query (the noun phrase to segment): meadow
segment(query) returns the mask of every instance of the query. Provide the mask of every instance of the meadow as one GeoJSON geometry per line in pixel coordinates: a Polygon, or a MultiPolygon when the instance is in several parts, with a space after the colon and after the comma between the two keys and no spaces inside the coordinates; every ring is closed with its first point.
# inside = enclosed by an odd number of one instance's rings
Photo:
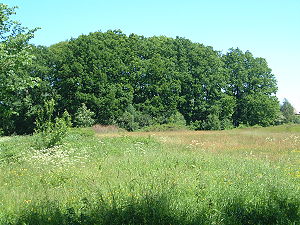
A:
{"type": "Polygon", "coordinates": [[[0,224],[151,224],[300,224],[300,126],[292,125],[274,127],[234,129],[225,131],[186,131],[144,132],[118,132],[88,129],[72,129],[61,146],[43,150],[34,149],[34,136],[0,137],[0,224]]]}

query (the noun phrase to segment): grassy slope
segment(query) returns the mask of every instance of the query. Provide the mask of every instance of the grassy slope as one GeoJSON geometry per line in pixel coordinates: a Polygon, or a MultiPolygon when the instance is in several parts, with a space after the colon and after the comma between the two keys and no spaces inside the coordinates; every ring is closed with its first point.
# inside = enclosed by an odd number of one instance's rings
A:
{"type": "Polygon", "coordinates": [[[300,155],[300,126],[282,126],[270,128],[237,129],[229,131],[203,131],[155,132],[96,134],[89,130],[72,130],[64,145],[43,152],[34,150],[32,137],[5,137],[0,139],[0,224],[300,224],[300,173],[299,169],[300,155]]]}

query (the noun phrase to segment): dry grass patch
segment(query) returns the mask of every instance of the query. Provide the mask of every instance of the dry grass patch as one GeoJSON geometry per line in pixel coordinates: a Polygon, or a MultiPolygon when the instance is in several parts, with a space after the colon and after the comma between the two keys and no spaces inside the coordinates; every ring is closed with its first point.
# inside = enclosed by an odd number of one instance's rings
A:
{"type": "Polygon", "coordinates": [[[109,134],[113,133],[124,132],[124,130],[116,126],[112,125],[105,125],[97,124],[92,127],[92,128],[95,132],[97,134],[104,134],[109,133],[109,134]]]}
{"type": "Polygon", "coordinates": [[[184,148],[195,151],[207,151],[217,153],[225,153],[238,155],[244,157],[250,157],[271,160],[284,160],[296,162],[299,156],[295,157],[296,153],[300,150],[300,132],[296,131],[290,131],[284,127],[284,128],[281,132],[275,129],[265,128],[256,128],[238,129],[226,131],[175,131],[153,132],[141,132],[97,133],[97,136],[101,138],[132,136],[139,137],[151,137],[160,142],[170,146],[184,148]]]}

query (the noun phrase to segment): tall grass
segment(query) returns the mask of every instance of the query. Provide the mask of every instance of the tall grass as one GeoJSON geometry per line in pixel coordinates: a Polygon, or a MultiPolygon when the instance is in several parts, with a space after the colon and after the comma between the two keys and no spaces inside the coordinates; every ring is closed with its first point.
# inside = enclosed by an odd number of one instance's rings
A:
{"type": "Polygon", "coordinates": [[[300,148],[298,140],[299,133],[257,128],[218,132],[194,132],[190,131],[149,133],[122,133],[109,138],[108,134],[95,136],[91,129],[73,129],[63,145],[43,151],[35,150],[30,136],[5,137],[0,139],[0,224],[300,224],[300,174],[299,170],[300,148]]]}

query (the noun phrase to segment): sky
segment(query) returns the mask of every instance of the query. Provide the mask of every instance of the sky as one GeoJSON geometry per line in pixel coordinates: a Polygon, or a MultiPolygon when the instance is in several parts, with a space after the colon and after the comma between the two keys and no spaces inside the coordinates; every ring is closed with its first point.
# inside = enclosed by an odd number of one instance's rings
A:
{"type": "Polygon", "coordinates": [[[266,59],[278,82],[278,89],[277,96],[281,102],[285,98],[300,112],[300,62],[300,0],[164,0],[73,0],[2,0],[1,2],[10,6],[18,6],[17,14],[14,19],[20,21],[25,26],[31,28],[40,27],[41,29],[37,31],[35,37],[31,42],[37,45],[43,45],[47,46],[92,32],[120,29],[127,35],[134,33],[148,37],[162,35],[169,37],[174,37],[178,36],[187,38],[194,42],[202,43],[224,53],[230,48],[239,48],[244,51],[248,50],[256,57],[261,57],[266,59]]]}

